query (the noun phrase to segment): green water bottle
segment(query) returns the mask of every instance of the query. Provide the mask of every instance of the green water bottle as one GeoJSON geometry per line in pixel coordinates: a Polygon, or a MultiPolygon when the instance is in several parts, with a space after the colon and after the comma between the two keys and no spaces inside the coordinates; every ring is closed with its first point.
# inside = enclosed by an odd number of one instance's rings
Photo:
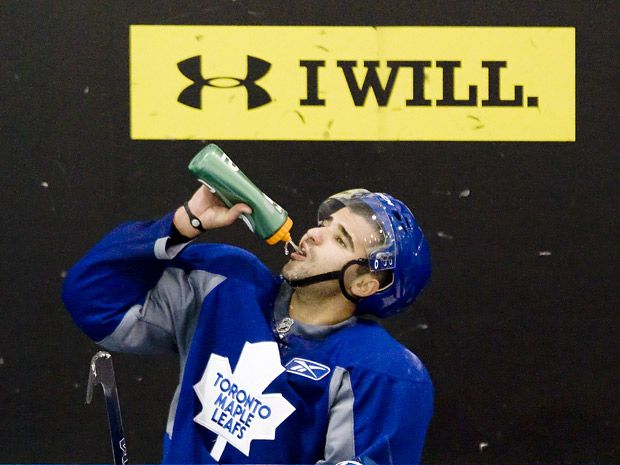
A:
{"type": "Polygon", "coordinates": [[[281,241],[287,243],[291,242],[290,230],[293,224],[286,211],[254,185],[229,157],[216,144],[210,144],[205,147],[193,158],[188,167],[194,176],[201,182],[229,208],[237,203],[245,203],[252,208],[252,214],[242,214],[241,217],[249,229],[272,246],[281,241]]]}

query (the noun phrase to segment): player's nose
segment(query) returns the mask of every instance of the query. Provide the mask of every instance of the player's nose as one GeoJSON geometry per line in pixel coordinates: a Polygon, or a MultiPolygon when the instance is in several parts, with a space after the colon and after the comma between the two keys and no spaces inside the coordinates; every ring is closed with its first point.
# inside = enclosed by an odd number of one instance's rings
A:
{"type": "Polygon", "coordinates": [[[304,236],[306,240],[310,240],[314,242],[315,245],[322,243],[324,236],[324,228],[319,227],[315,227],[310,229],[309,229],[304,236]]]}

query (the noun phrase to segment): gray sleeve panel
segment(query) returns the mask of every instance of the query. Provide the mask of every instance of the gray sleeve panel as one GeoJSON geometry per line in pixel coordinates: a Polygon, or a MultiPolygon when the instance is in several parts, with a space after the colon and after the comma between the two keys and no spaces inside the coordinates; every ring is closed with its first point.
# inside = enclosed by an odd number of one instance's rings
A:
{"type": "Polygon", "coordinates": [[[141,316],[141,312],[143,308],[141,305],[135,305],[128,310],[119,325],[114,332],[102,340],[97,343],[107,350],[137,354],[163,354],[176,352],[173,341],[169,334],[161,327],[149,324],[141,316]]]}
{"type": "MultiPolygon", "coordinates": [[[[172,438],[175,417],[181,388],[181,383],[179,383],[176,389],[172,400],[170,406],[167,420],[166,431],[167,434],[170,439],[172,438]]],[[[182,380],[182,373],[181,378],[182,380]]]]}
{"type": "Polygon", "coordinates": [[[354,415],[353,410],[354,396],[351,384],[349,372],[340,367],[336,367],[331,379],[329,389],[329,420],[324,453],[324,460],[319,462],[336,463],[352,459],[355,455],[354,424],[354,415]]]}
{"type": "Polygon", "coordinates": [[[167,247],[167,243],[170,237],[164,237],[156,240],[154,247],[154,254],[158,260],[169,260],[174,258],[188,245],[194,241],[191,241],[167,247]]]}
{"type": "Polygon", "coordinates": [[[98,343],[108,350],[142,354],[180,353],[182,367],[184,364],[203,300],[214,288],[226,279],[226,277],[201,270],[195,270],[188,273],[179,268],[167,268],[155,287],[148,293],[144,304],[131,307],[113,333],[98,343]]]}

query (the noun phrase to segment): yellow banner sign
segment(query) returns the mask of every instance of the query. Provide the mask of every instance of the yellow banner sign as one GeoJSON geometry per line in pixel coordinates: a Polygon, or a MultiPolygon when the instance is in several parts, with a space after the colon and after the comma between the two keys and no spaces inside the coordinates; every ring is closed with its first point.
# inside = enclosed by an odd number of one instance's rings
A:
{"type": "Polygon", "coordinates": [[[131,138],[136,139],[187,139],[338,140],[575,141],[575,28],[555,27],[376,27],[304,26],[179,26],[133,25],[130,29],[131,138]]]}

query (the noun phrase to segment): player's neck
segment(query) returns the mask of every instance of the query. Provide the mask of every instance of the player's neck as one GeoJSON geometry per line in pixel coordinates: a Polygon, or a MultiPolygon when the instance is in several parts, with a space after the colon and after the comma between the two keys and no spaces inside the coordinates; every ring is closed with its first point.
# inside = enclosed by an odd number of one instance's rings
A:
{"type": "Polygon", "coordinates": [[[318,295],[309,288],[298,288],[292,295],[289,307],[289,316],[295,320],[305,324],[320,325],[331,325],[339,323],[347,319],[353,315],[355,311],[355,305],[340,294],[336,294],[327,296],[323,295],[318,295]]]}

